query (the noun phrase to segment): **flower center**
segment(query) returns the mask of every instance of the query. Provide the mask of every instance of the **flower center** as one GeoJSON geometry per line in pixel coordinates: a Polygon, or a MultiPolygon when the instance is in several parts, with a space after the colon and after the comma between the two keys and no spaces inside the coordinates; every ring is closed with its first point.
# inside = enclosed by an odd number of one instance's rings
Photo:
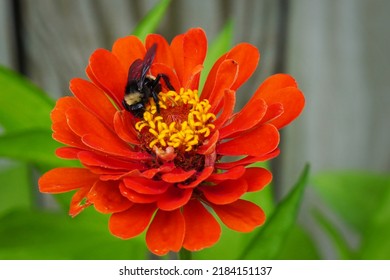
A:
{"type": "Polygon", "coordinates": [[[196,90],[185,90],[181,88],[179,93],[171,91],[165,93],[159,92],[159,102],[160,112],[157,112],[157,108],[152,98],[150,101],[143,116],[145,118],[135,124],[135,128],[140,132],[142,139],[148,141],[147,145],[150,149],[171,147],[178,151],[188,152],[195,149],[210,135],[215,126],[212,122],[217,118],[214,114],[208,112],[211,107],[208,100],[206,99],[200,101],[196,90]]]}

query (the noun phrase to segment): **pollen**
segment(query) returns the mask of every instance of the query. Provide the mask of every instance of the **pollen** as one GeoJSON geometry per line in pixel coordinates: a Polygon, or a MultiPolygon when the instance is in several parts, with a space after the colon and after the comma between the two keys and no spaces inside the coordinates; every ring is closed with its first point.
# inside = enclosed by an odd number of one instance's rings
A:
{"type": "Polygon", "coordinates": [[[141,137],[148,140],[147,144],[150,149],[171,147],[177,150],[188,152],[193,150],[203,142],[206,138],[210,136],[215,127],[213,121],[217,118],[214,114],[209,112],[211,106],[207,99],[199,100],[198,94],[197,90],[185,90],[182,88],[178,94],[175,90],[159,94],[159,101],[160,113],[157,112],[157,107],[152,98],[148,105],[141,121],[137,122],[135,126],[136,130],[140,132],[141,137]]]}

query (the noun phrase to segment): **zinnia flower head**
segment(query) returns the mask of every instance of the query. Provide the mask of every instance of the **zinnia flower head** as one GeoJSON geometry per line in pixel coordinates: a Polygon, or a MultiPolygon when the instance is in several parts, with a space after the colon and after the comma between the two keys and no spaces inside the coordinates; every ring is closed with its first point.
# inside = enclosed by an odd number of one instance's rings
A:
{"type": "Polygon", "coordinates": [[[260,207],[241,198],[245,193],[259,191],[271,181],[272,175],[268,170],[258,167],[246,167],[251,163],[268,160],[279,155],[279,130],[297,117],[303,109],[304,98],[293,78],[285,74],[277,74],[270,77],[258,88],[244,108],[238,113],[233,112],[238,88],[255,72],[260,56],[258,50],[252,45],[245,43],[238,44],[214,63],[201,92],[199,88],[199,80],[207,48],[207,40],[203,29],[195,28],[175,37],[170,44],[161,35],[150,34],[143,44],[136,36],[129,36],[116,40],[111,51],[99,49],[92,54],[86,72],[90,81],[78,78],[71,80],[70,89],[74,96],[60,98],[51,114],[54,139],[66,145],[55,152],[60,158],[80,160],[83,168],[56,168],[43,175],[39,181],[40,192],[61,193],[75,190],[70,206],[70,215],[75,216],[91,204],[101,213],[110,214],[109,229],[113,235],[125,239],[135,237],[146,230],[146,243],[151,252],[160,255],[183,248],[194,251],[209,247],[217,242],[221,233],[221,228],[216,216],[228,227],[239,232],[248,232],[264,223],[265,215],[260,207]],[[124,108],[123,102],[130,67],[138,60],[143,60],[147,51],[153,44],[157,47],[147,75],[152,79],[160,74],[166,75],[169,85],[163,78],[159,80],[158,104],[151,98],[146,102],[143,117],[139,118],[124,108]],[[238,156],[241,158],[228,161],[224,160],[228,156],[238,156]]]}

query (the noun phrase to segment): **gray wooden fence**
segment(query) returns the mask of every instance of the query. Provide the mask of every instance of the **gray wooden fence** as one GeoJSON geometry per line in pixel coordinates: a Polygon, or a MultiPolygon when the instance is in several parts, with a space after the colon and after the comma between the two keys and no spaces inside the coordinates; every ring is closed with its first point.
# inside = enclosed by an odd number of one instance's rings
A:
{"type": "MultiPolygon", "coordinates": [[[[157,31],[170,39],[176,34],[184,32],[190,27],[199,26],[204,28],[211,42],[229,19],[234,23],[234,43],[246,41],[256,45],[262,53],[260,65],[255,74],[241,90],[239,105],[248,100],[250,95],[265,77],[275,72],[288,72],[296,78],[307,99],[306,107],[302,116],[292,125],[283,131],[281,156],[274,162],[277,186],[282,196],[297,178],[304,164],[310,162],[314,173],[324,170],[345,169],[365,169],[384,172],[390,170],[390,63],[389,59],[390,41],[390,1],[380,0],[245,0],[241,1],[227,0],[172,0],[169,10],[157,31]]],[[[129,34],[136,24],[158,0],[14,0],[0,0],[0,63],[21,72],[56,98],[68,94],[68,81],[73,77],[85,77],[84,70],[90,54],[98,47],[110,48],[116,38],[129,34]]],[[[305,213],[317,199],[309,190],[301,219],[315,231],[305,213]]],[[[331,258],[332,252],[324,252],[331,258]]]]}

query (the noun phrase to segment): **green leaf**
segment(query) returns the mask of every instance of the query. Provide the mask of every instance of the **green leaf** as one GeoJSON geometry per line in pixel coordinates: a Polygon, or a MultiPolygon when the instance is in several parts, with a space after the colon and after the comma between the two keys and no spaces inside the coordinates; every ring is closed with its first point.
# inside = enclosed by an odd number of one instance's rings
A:
{"type": "Polygon", "coordinates": [[[19,160],[36,164],[41,167],[44,166],[47,168],[51,167],[66,166],[75,166],[76,162],[61,159],[55,156],[55,150],[62,145],[52,139],[52,132],[48,130],[26,130],[21,132],[11,133],[0,136],[0,156],[19,160]]]}
{"type": "Polygon", "coordinates": [[[276,208],[273,214],[262,228],[248,244],[239,259],[275,259],[283,248],[284,243],[289,233],[294,225],[304,190],[307,183],[309,172],[309,165],[306,165],[298,181],[288,195],[276,208]]]}
{"type": "Polygon", "coordinates": [[[375,174],[363,171],[351,171],[347,172],[329,172],[316,175],[313,179],[314,187],[331,208],[350,225],[362,233],[366,230],[367,225],[373,216],[377,211],[378,203],[383,197],[388,188],[390,180],[390,176],[386,175],[375,174]]]}
{"type": "Polygon", "coordinates": [[[384,187],[386,190],[383,195],[382,199],[378,199],[376,208],[374,213],[371,213],[372,217],[366,226],[366,229],[362,243],[360,251],[360,259],[377,259],[381,260],[386,259],[386,260],[390,259],[390,192],[390,183],[388,182],[384,187]]]}
{"type": "Polygon", "coordinates": [[[214,64],[231,46],[233,38],[233,23],[230,19],[225,25],[223,29],[210,45],[210,46],[207,52],[206,58],[204,64],[204,69],[202,70],[202,74],[200,80],[200,84],[199,88],[202,88],[211,69],[214,64]]]}
{"type": "Polygon", "coordinates": [[[30,177],[30,171],[27,165],[19,162],[12,162],[8,161],[6,162],[2,162],[2,167],[0,170],[0,217],[4,214],[13,209],[18,208],[30,208],[32,205],[31,201],[32,191],[32,185],[29,179],[30,177]]]}
{"type": "Polygon", "coordinates": [[[342,235],[341,233],[331,221],[320,212],[316,211],[314,215],[321,226],[330,238],[339,255],[338,259],[342,259],[346,260],[353,259],[355,258],[354,253],[348,245],[347,241],[346,240],[342,235]]]}
{"type": "Polygon", "coordinates": [[[275,259],[282,260],[316,260],[321,259],[317,248],[313,240],[306,230],[296,224],[289,232],[285,242],[282,248],[275,259]]]}
{"type": "Polygon", "coordinates": [[[93,260],[100,259],[145,259],[147,252],[142,236],[129,240],[123,240],[115,237],[110,234],[107,227],[108,215],[103,215],[98,213],[93,209],[88,209],[75,218],[71,218],[63,214],[32,211],[15,211],[0,219],[0,259],[89,259],[93,260]]]}
{"type": "Polygon", "coordinates": [[[143,41],[144,41],[147,35],[154,32],[160,22],[165,14],[166,11],[170,3],[170,0],[161,0],[152,10],[148,12],[148,14],[144,17],[143,18],[135,28],[132,33],[132,34],[137,36],[138,37],[143,41]]]}
{"type": "Polygon", "coordinates": [[[54,103],[43,91],[15,72],[0,66],[0,124],[6,131],[11,132],[34,128],[49,129],[51,125],[50,118],[50,113],[54,105],[54,103]]]}

